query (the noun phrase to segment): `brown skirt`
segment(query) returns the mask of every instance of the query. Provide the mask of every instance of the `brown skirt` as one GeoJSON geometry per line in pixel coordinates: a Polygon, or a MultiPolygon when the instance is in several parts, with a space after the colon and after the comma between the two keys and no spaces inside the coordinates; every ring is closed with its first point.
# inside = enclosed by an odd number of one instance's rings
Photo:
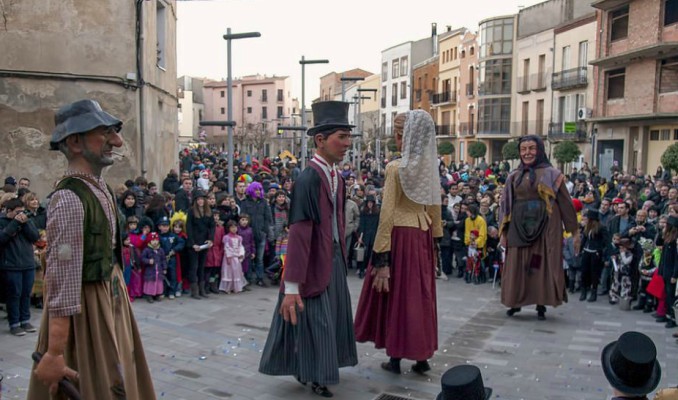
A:
{"type": "MultiPolygon", "coordinates": [[[[146,360],[138,328],[135,321],[120,268],[116,265],[110,282],[82,284],[81,305],[81,313],[70,316],[70,332],[64,354],[66,365],[79,373],[78,389],[83,399],[114,400],[152,400],[156,398],[150,373],[146,360]]],[[[49,335],[48,302],[45,298],[45,309],[43,313],[36,351],[43,353],[47,352],[49,335]]],[[[32,374],[29,386],[27,400],[44,400],[50,398],[47,388],[32,374]]],[[[66,399],[64,395],[59,394],[53,399],[66,399]]]]}

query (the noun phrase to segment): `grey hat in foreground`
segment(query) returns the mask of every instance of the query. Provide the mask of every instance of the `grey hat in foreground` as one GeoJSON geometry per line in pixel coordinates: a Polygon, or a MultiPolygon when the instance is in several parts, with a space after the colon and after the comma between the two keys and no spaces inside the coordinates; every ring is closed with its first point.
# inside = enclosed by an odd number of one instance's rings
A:
{"type": "Polygon", "coordinates": [[[102,126],[109,127],[114,127],[119,132],[122,127],[122,121],[108,113],[102,110],[98,102],[90,99],[85,99],[74,102],[59,109],[55,116],[55,127],[50,142],[50,150],[58,150],[58,143],[70,135],[88,132],[102,126]]]}

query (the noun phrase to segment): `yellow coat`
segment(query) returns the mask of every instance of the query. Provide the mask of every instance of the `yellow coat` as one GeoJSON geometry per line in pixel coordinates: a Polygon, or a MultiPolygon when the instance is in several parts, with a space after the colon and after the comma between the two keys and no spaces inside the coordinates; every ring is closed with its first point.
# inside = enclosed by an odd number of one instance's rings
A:
{"type": "Polygon", "coordinates": [[[472,230],[477,230],[479,234],[476,242],[478,251],[484,252],[486,242],[487,238],[487,228],[485,220],[481,216],[477,216],[475,220],[473,220],[469,217],[466,218],[465,223],[465,233],[464,242],[467,247],[470,243],[470,234],[472,230]]]}

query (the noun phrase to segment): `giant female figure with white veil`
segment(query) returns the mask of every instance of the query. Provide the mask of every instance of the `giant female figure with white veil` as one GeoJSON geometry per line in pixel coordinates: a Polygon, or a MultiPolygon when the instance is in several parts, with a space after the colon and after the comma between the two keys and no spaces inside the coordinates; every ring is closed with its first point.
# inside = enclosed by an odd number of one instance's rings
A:
{"type": "Polygon", "coordinates": [[[402,152],[402,158],[392,161],[387,165],[381,212],[372,261],[361,294],[355,320],[356,338],[358,342],[374,342],[377,349],[385,348],[390,361],[382,363],[382,369],[400,374],[400,361],[404,358],[417,361],[412,368],[416,373],[424,373],[430,369],[427,361],[438,348],[434,244],[434,238],[442,237],[441,210],[441,190],[438,175],[438,165],[434,122],[429,114],[420,109],[395,116],[394,133],[397,146],[402,152]]]}

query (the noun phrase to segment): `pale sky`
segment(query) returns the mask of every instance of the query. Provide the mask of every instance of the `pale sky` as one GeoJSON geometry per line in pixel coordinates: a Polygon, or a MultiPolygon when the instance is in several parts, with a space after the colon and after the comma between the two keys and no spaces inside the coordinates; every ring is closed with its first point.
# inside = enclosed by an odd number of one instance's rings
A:
{"type": "Polygon", "coordinates": [[[302,55],[307,59],[329,59],[329,64],[306,65],[306,107],[319,94],[319,78],[327,73],[359,68],[380,74],[381,51],[398,44],[412,40],[418,40],[431,35],[431,23],[437,22],[439,34],[445,31],[448,24],[453,28],[464,27],[476,32],[480,19],[517,13],[520,6],[530,7],[542,0],[479,0],[465,1],[417,0],[413,1],[393,0],[346,0],[338,1],[316,0],[186,0],[177,2],[177,38],[178,74],[226,80],[227,74],[226,42],[222,37],[228,26],[235,33],[259,31],[261,38],[240,39],[232,41],[232,68],[233,78],[255,73],[291,77],[292,96],[301,99],[301,68],[299,61],[302,55]]]}

